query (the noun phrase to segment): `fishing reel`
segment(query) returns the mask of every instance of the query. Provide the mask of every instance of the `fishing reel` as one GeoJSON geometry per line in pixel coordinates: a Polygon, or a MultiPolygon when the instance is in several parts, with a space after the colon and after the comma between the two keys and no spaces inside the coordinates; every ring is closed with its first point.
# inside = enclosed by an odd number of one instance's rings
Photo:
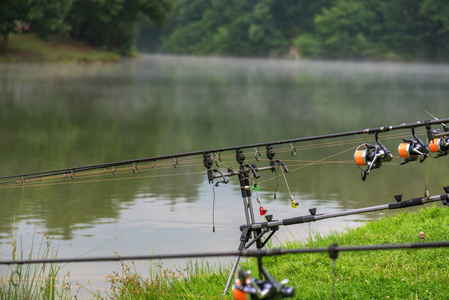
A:
{"type": "Polygon", "coordinates": [[[389,150],[381,143],[379,142],[378,137],[376,132],[375,137],[377,144],[373,145],[366,143],[359,145],[356,149],[354,155],[354,159],[357,165],[361,170],[361,179],[365,182],[366,177],[372,169],[380,168],[383,162],[388,162],[392,160],[393,156],[389,150]],[[361,166],[368,166],[366,169],[362,169],[361,166]],[[367,149],[359,149],[363,147],[367,149]]]}
{"type": "Polygon", "coordinates": [[[449,138],[445,137],[447,138],[436,138],[429,141],[429,148],[432,153],[437,153],[437,157],[445,156],[448,154],[449,150],[449,138]]]}
{"type": "Polygon", "coordinates": [[[399,144],[398,148],[399,156],[405,159],[399,163],[402,165],[412,161],[420,160],[419,161],[421,164],[429,155],[430,148],[420,139],[415,135],[414,128],[412,128],[412,134],[415,139],[402,138],[404,142],[399,144]]]}
{"type": "Polygon", "coordinates": [[[428,130],[427,135],[428,133],[428,142],[429,148],[432,153],[436,153],[436,158],[448,155],[449,151],[449,128],[446,126],[444,126],[444,132],[442,133],[441,134],[439,129],[435,130],[428,130]]]}
{"type": "Polygon", "coordinates": [[[235,282],[232,288],[233,294],[235,300],[260,299],[280,299],[289,298],[294,296],[294,287],[287,287],[286,284],[288,284],[288,279],[285,279],[280,282],[276,282],[263,268],[263,272],[267,280],[259,280],[252,277],[251,271],[243,271],[241,268],[238,273],[238,277],[235,282]]]}

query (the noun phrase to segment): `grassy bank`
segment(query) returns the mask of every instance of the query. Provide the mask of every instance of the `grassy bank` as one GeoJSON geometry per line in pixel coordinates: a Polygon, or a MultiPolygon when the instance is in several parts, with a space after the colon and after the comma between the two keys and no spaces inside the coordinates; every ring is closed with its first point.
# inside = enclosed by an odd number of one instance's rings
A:
{"type": "MultiPolygon", "coordinates": [[[[295,287],[296,299],[332,299],[334,287],[335,291],[335,299],[449,299],[449,248],[428,248],[416,250],[399,250],[352,252],[340,252],[334,269],[327,253],[286,255],[262,259],[266,269],[279,281],[285,278],[290,280],[289,285],[295,287]]],[[[230,291],[224,298],[220,298],[229,273],[229,268],[220,266],[211,266],[206,263],[191,261],[186,269],[176,272],[164,269],[159,262],[153,262],[149,270],[149,278],[143,277],[133,268],[133,264],[122,264],[122,272],[109,274],[105,280],[111,284],[111,290],[105,294],[98,291],[90,291],[90,298],[95,299],[233,299],[230,291]]],[[[406,211],[395,216],[368,223],[361,227],[325,236],[315,235],[311,240],[287,242],[285,248],[325,247],[337,242],[339,246],[361,245],[417,243],[424,242],[449,241],[449,209],[438,205],[413,212],[406,211]],[[424,240],[420,236],[420,231],[424,231],[424,240]]],[[[66,281],[57,284],[50,272],[39,289],[38,281],[22,281],[21,284],[32,285],[33,289],[27,286],[14,286],[6,280],[0,280],[0,299],[12,298],[19,299],[28,290],[42,291],[50,290],[52,294],[64,299],[77,298],[72,295],[66,281]]],[[[240,267],[251,270],[254,275],[258,276],[256,259],[246,259],[240,267]]],[[[299,224],[295,230],[305,230],[299,224]]]]}
{"type": "Polygon", "coordinates": [[[0,55],[0,62],[86,62],[90,63],[99,62],[116,62],[121,60],[120,55],[114,52],[87,46],[86,44],[68,38],[64,38],[56,36],[49,36],[46,41],[41,40],[35,35],[30,32],[25,34],[10,34],[8,41],[8,45],[6,53],[0,55]]]}
{"type": "MultiPolygon", "coordinates": [[[[449,299],[449,249],[434,249],[373,251],[359,252],[340,252],[334,270],[327,254],[305,254],[289,255],[266,258],[263,261],[266,268],[278,281],[288,277],[291,286],[295,287],[296,299],[332,299],[332,288],[335,283],[335,299],[449,299]]],[[[286,243],[288,248],[309,247],[327,247],[335,242],[341,245],[363,245],[449,241],[449,209],[439,206],[420,210],[416,212],[405,212],[393,217],[388,217],[342,233],[336,233],[326,236],[315,235],[313,240],[286,243]],[[419,238],[423,230],[425,239],[419,238]]],[[[151,280],[143,280],[129,268],[122,274],[117,274],[109,278],[114,288],[110,297],[120,299],[138,299],[142,296],[146,299],[220,299],[229,271],[226,269],[214,270],[207,265],[193,265],[188,270],[188,279],[176,279],[176,274],[159,273],[151,280]]],[[[257,268],[255,259],[249,259],[242,264],[242,268],[249,269],[257,276],[257,268]]],[[[229,291],[225,299],[234,299],[229,291]]]]}
{"type": "MultiPolygon", "coordinates": [[[[336,269],[332,269],[330,260],[327,254],[312,254],[281,257],[276,257],[264,260],[268,270],[279,280],[287,277],[295,288],[297,292],[297,299],[331,299],[333,278],[335,270],[335,299],[449,299],[449,249],[441,249],[401,250],[354,252],[341,252],[336,262],[336,269]]],[[[292,248],[305,247],[326,247],[337,242],[340,246],[359,245],[417,243],[439,241],[449,241],[449,209],[440,206],[420,210],[418,213],[405,212],[393,217],[385,218],[379,221],[369,223],[361,227],[349,230],[344,234],[336,233],[326,237],[314,236],[315,240],[304,243],[296,242],[291,243],[287,246],[292,248]],[[420,231],[424,231],[424,239],[420,238],[420,231]]],[[[250,262],[250,268],[256,270],[255,264],[250,262]]]]}

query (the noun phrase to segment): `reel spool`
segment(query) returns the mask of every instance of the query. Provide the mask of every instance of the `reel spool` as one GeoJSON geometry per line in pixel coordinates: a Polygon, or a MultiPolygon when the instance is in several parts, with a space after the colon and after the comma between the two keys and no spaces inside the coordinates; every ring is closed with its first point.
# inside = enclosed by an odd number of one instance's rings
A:
{"type": "Polygon", "coordinates": [[[389,150],[382,144],[378,140],[377,133],[376,135],[376,142],[379,144],[373,145],[367,143],[359,145],[356,149],[354,156],[354,160],[357,165],[361,170],[361,178],[364,182],[371,169],[381,168],[382,162],[388,162],[392,160],[393,156],[389,150]],[[368,166],[366,169],[362,169],[361,166],[368,166]],[[361,147],[365,147],[367,149],[360,150],[361,147]]]}
{"type": "Polygon", "coordinates": [[[442,138],[436,138],[432,140],[430,140],[429,144],[429,148],[432,153],[438,153],[438,156],[442,156],[447,155],[448,149],[449,149],[449,145],[448,141],[444,141],[446,140],[442,138]]]}

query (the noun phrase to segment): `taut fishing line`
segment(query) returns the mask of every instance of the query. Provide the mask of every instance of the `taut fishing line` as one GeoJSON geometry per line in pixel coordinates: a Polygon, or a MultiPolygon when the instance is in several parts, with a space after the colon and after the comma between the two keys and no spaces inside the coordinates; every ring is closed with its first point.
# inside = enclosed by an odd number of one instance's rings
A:
{"type": "Polygon", "coordinates": [[[215,197],[216,197],[214,188],[219,185],[218,184],[218,183],[212,186],[213,195],[213,199],[212,216],[213,231],[215,234],[215,216],[214,218],[215,212],[215,197]]]}

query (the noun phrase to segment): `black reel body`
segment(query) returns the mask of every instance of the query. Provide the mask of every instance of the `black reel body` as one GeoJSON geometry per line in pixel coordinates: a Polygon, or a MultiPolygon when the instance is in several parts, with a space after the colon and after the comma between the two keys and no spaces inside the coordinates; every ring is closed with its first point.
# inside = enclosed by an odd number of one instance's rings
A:
{"type": "Polygon", "coordinates": [[[232,289],[234,298],[236,300],[259,299],[280,299],[289,298],[294,296],[294,287],[287,287],[288,280],[284,280],[279,283],[275,281],[271,277],[266,280],[261,280],[253,278],[250,271],[239,270],[238,275],[238,279],[236,279],[232,289]]]}
{"type": "Polygon", "coordinates": [[[399,144],[398,149],[399,156],[405,159],[399,163],[402,165],[412,161],[420,160],[419,161],[421,164],[429,155],[430,149],[421,139],[416,136],[414,128],[412,128],[412,133],[413,139],[406,138],[402,138],[404,143],[399,144]]]}
{"type": "MultiPolygon", "coordinates": [[[[373,145],[366,143],[358,146],[354,154],[354,159],[356,163],[359,167],[364,166],[369,166],[365,169],[362,169],[361,176],[362,180],[365,180],[367,175],[369,174],[372,169],[376,169],[381,167],[383,162],[388,162],[392,160],[393,156],[389,150],[379,142],[377,143],[379,144],[373,145]],[[361,147],[365,147],[365,149],[360,149],[361,147]]],[[[376,138],[377,141],[377,135],[376,138]]]]}
{"type": "Polygon", "coordinates": [[[405,159],[399,163],[402,165],[409,162],[419,160],[419,162],[423,162],[427,157],[430,150],[421,140],[403,138],[403,143],[399,144],[398,149],[399,156],[405,159]]]}

